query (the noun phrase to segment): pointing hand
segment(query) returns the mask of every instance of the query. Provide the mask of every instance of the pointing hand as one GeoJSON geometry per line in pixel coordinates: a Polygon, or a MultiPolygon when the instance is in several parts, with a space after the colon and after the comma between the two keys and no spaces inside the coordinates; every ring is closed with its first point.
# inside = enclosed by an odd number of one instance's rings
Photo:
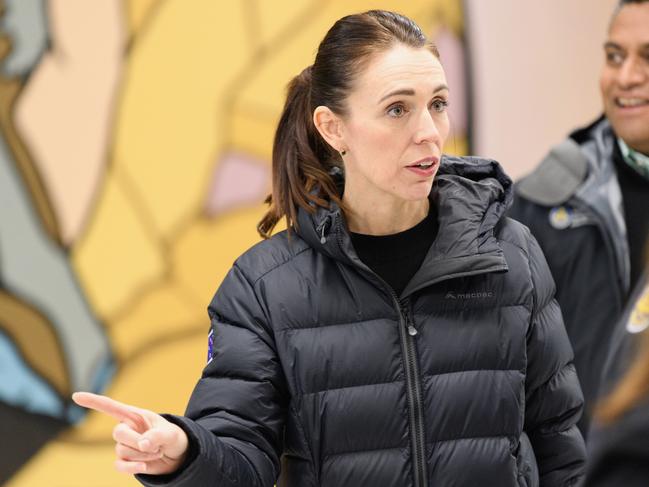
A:
{"type": "Polygon", "coordinates": [[[188,439],[186,434],[180,427],[151,411],[124,404],[105,396],[84,392],[77,392],[72,395],[73,401],[83,407],[95,410],[107,414],[120,421],[113,430],[113,438],[116,442],[116,469],[121,472],[133,474],[143,473],[150,474],[166,474],[174,472],[183,464],[188,447],[188,439]]]}

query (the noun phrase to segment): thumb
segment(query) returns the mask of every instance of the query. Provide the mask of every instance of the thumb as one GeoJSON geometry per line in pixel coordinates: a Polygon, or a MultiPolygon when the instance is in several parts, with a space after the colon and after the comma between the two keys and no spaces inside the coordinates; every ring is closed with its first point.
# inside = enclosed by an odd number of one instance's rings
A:
{"type": "Polygon", "coordinates": [[[171,422],[165,422],[165,423],[152,428],[144,433],[138,443],[138,447],[141,451],[149,453],[155,453],[159,452],[172,459],[177,459],[183,456],[188,447],[188,440],[187,435],[182,428],[171,422]]]}

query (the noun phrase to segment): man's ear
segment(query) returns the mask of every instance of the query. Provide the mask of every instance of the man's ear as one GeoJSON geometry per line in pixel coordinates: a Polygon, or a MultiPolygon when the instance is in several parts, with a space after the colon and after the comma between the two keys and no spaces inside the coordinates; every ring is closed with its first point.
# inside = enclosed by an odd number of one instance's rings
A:
{"type": "Polygon", "coordinates": [[[346,150],[346,147],[343,134],[343,123],[340,117],[334,113],[326,106],[318,106],[314,111],[313,118],[314,124],[316,128],[325,141],[335,150],[339,152],[346,150]]]}

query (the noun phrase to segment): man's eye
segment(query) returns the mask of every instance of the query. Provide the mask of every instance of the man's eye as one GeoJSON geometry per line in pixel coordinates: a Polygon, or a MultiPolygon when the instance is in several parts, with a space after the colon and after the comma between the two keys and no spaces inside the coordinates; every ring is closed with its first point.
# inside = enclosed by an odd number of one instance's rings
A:
{"type": "Polygon", "coordinates": [[[608,64],[613,65],[621,65],[624,61],[624,57],[622,53],[616,52],[607,52],[606,55],[606,60],[608,64]]]}
{"type": "Polygon", "coordinates": [[[394,105],[388,109],[388,115],[395,118],[399,118],[403,116],[406,112],[404,107],[401,105],[394,105]]]}

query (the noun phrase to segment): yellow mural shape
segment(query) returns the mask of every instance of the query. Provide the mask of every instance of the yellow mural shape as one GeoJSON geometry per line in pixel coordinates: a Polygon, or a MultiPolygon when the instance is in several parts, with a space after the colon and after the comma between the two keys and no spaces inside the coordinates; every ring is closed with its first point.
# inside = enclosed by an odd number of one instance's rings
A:
{"type": "Polygon", "coordinates": [[[94,309],[103,318],[108,320],[112,314],[116,313],[129,303],[141,288],[152,284],[154,280],[162,278],[166,268],[163,250],[150,228],[145,215],[138,211],[137,200],[126,191],[131,186],[121,180],[118,173],[112,172],[105,183],[100,203],[94,216],[88,227],[88,233],[79,243],[73,254],[73,260],[79,277],[94,309]]]}

